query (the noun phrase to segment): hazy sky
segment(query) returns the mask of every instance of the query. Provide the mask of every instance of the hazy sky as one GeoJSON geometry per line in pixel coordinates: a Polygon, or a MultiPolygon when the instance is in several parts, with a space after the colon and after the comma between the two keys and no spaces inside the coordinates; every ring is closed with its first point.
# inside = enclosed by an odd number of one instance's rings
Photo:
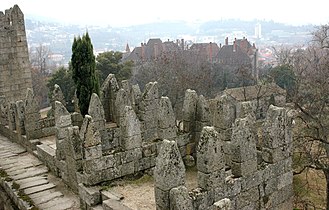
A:
{"type": "Polygon", "coordinates": [[[202,20],[216,20],[233,18],[246,19],[246,20],[257,19],[273,20],[277,22],[288,23],[298,25],[311,23],[314,24],[324,24],[329,23],[329,0],[323,0],[248,0],[168,0],[165,1],[153,0],[56,0],[0,0],[0,11],[10,8],[15,4],[19,5],[24,14],[44,17],[72,23],[99,25],[123,26],[153,22],[161,20],[184,20],[189,21],[202,20]]]}

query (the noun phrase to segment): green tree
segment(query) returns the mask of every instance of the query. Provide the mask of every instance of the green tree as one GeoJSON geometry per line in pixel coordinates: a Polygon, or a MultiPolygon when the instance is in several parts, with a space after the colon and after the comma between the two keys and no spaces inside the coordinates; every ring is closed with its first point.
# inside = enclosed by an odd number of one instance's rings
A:
{"type": "Polygon", "coordinates": [[[115,74],[117,79],[120,81],[126,79],[130,79],[131,75],[131,70],[133,66],[133,62],[131,61],[127,61],[123,63],[121,61],[122,57],[122,53],[117,51],[116,52],[112,51],[110,51],[99,54],[96,59],[96,68],[98,72],[100,79],[101,83],[105,80],[109,73],[110,74],[115,74]]]}
{"type": "Polygon", "coordinates": [[[296,76],[293,70],[293,67],[289,65],[285,64],[277,66],[270,70],[270,77],[273,78],[275,83],[282,88],[286,89],[288,97],[288,99],[290,99],[294,93],[293,92],[295,88],[296,82],[296,76]]]}
{"type": "Polygon", "coordinates": [[[72,70],[72,77],[77,88],[77,96],[79,100],[79,105],[81,113],[84,117],[88,112],[89,104],[92,93],[99,94],[99,84],[95,69],[96,66],[95,57],[93,53],[93,46],[90,38],[88,32],[81,37],[75,38],[72,47],[72,55],[71,60],[72,70]]]}
{"type": "Polygon", "coordinates": [[[52,98],[52,94],[54,89],[55,84],[56,84],[60,86],[64,96],[67,105],[67,109],[70,111],[74,111],[74,106],[72,102],[73,97],[74,99],[75,86],[74,82],[72,78],[72,70],[64,67],[60,67],[55,73],[51,75],[50,79],[48,81],[47,86],[49,90],[49,98],[52,98]]]}

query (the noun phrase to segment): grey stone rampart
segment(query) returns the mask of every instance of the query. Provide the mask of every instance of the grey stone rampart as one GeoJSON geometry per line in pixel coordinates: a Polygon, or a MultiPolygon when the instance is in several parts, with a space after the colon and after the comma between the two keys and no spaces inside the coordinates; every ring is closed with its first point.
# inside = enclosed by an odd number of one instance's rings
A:
{"type": "MultiPolygon", "coordinates": [[[[168,198],[165,189],[158,189],[166,179],[156,179],[155,187],[157,206],[169,205],[173,204],[177,205],[178,199],[180,203],[187,203],[192,202],[192,209],[269,209],[292,208],[293,189],[292,184],[293,177],[292,170],[292,160],[291,147],[292,143],[291,134],[291,121],[285,109],[273,106],[269,107],[266,120],[260,123],[256,123],[255,111],[251,109],[251,104],[247,102],[240,103],[239,118],[235,119],[231,127],[231,135],[229,139],[224,135],[220,134],[226,130],[213,127],[203,127],[196,152],[198,176],[198,188],[194,189],[187,194],[182,189],[173,191],[171,196],[168,198]],[[227,148],[231,150],[227,153],[223,152],[227,148]],[[261,138],[261,144],[255,145],[260,140],[257,138],[261,138]]],[[[162,162],[156,162],[160,165],[165,164],[170,165],[171,161],[176,162],[175,158],[168,160],[162,157],[162,162]]],[[[172,207],[172,209],[180,209],[180,205],[177,207],[172,207]]]]}
{"type": "Polygon", "coordinates": [[[18,100],[24,100],[27,87],[28,88],[32,88],[31,70],[30,66],[28,50],[23,13],[17,5],[14,5],[13,7],[5,11],[4,15],[1,11],[0,20],[0,96],[6,97],[9,102],[15,102],[18,100]]]}

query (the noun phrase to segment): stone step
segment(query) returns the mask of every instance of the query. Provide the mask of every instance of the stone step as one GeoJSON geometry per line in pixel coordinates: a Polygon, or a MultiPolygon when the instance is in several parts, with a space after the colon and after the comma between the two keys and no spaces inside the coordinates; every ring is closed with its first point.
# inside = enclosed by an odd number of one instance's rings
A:
{"type": "Polygon", "coordinates": [[[54,189],[47,190],[40,192],[29,195],[29,197],[33,200],[34,200],[43,196],[54,193],[55,192],[57,191],[53,188],[54,189]]]}
{"type": "Polygon", "coordinates": [[[33,182],[38,180],[47,179],[47,178],[46,174],[42,175],[41,175],[27,178],[19,180],[16,181],[16,183],[20,184],[18,185],[23,185],[28,183],[33,182]]]}
{"type": "Polygon", "coordinates": [[[20,189],[24,189],[34,187],[41,185],[47,184],[49,183],[48,180],[44,179],[40,179],[35,181],[30,182],[20,185],[20,189]]]}
{"type": "Polygon", "coordinates": [[[57,186],[52,183],[47,183],[49,184],[46,184],[34,187],[28,188],[24,190],[25,194],[29,195],[31,194],[40,192],[51,189],[56,187],[57,186]]]}
{"type": "Polygon", "coordinates": [[[17,156],[17,154],[16,154],[10,153],[12,154],[0,155],[1,160],[2,159],[11,158],[17,156]]]}
{"type": "Polygon", "coordinates": [[[21,174],[13,176],[11,177],[15,180],[18,180],[26,178],[35,176],[43,174],[48,172],[48,168],[44,166],[33,168],[33,170],[29,170],[21,174]]]}
{"type": "Polygon", "coordinates": [[[22,164],[16,165],[10,168],[6,169],[6,171],[7,173],[20,170],[29,168],[34,167],[34,165],[30,163],[25,163],[27,164],[22,164]]]}
{"type": "Polygon", "coordinates": [[[57,192],[54,192],[50,194],[46,194],[42,196],[35,198],[34,201],[35,204],[38,205],[48,202],[56,198],[63,197],[63,194],[61,192],[55,191],[57,192]]]}
{"type": "MultiPolygon", "coordinates": [[[[36,157],[29,153],[17,144],[9,141],[8,139],[0,135],[0,168],[4,170],[19,186],[19,189],[23,190],[26,195],[31,198],[39,209],[53,209],[60,210],[64,209],[77,210],[79,209],[79,197],[70,191],[59,178],[55,178],[50,174],[48,172],[48,168],[36,157]]],[[[56,151],[51,148],[52,152],[56,151]]]]}
{"type": "Polygon", "coordinates": [[[57,198],[45,203],[39,205],[37,206],[41,209],[49,209],[47,210],[53,209],[55,210],[68,209],[74,205],[74,202],[68,198],[60,197],[62,198],[57,198]]]}

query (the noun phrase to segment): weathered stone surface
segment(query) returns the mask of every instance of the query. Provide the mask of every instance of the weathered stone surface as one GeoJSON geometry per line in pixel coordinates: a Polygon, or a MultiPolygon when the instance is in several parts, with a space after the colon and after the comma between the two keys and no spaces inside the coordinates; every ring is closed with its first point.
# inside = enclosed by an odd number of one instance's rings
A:
{"type": "Polygon", "coordinates": [[[254,105],[252,102],[248,101],[247,102],[243,101],[245,102],[241,102],[237,104],[236,110],[237,114],[236,117],[239,118],[244,118],[248,116],[249,115],[254,118],[255,118],[255,114],[254,105]]]}
{"type": "MultiPolygon", "coordinates": [[[[24,135],[26,134],[25,129],[25,123],[24,125],[25,117],[25,109],[24,102],[21,100],[17,101],[16,100],[16,104],[17,110],[15,118],[16,118],[16,128],[18,133],[22,135],[24,135]]],[[[1,115],[1,111],[0,113],[1,115]]]]}
{"type": "Polygon", "coordinates": [[[232,143],[231,147],[232,157],[232,172],[236,177],[248,175],[253,172],[257,171],[257,155],[255,135],[253,127],[252,117],[251,119],[249,116],[245,118],[240,118],[236,120],[233,127],[232,136],[232,143]]]}
{"type": "Polygon", "coordinates": [[[226,198],[223,199],[214,203],[212,210],[232,210],[231,206],[231,202],[230,199],[226,198]]]}
{"type": "Polygon", "coordinates": [[[217,97],[213,100],[210,101],[210,103],[209,108],[210,106],[211,119],[212,125],[217,129],[227,129],[231,127],[234,122],[236,118],[236,108],[235,106],[230,99],[230,97],[226,95],[221,95],[223,96],[217,97]]]}
{"type": "Polygon", "coordinates": [[[93,121],[92,117],[88,115],[86,115],[83,122],[82,126],[80,130],[79,136],[83,143],[83,147],[87,148],[88,147],[93,147],[101,144],[102,141],[100,132],[93,121]]]}
{"type": "Polygon", "coordinates": [[[286,142],[285,134],[286,124],[287,124],[286,119],[286,110],[283,108],[275,107],[272,104],[268,110],[267,115],[264,126],[264,131],[263,138],[264,146],[271,149],[277,148],[283,146],[287,143],[289,143],[290,142],[286,142]]]}
{"type": "Polygon", "coordinates": [[[134,111],[130,106],[126,106],[124,110],[124,114],[123,116],[121,128],[122,142],[122,146],[127,150],[141,147],[142,142],[141,131],[140,123],[134,111]]]}
{"type": "Polygon", "coordinates": [[[104,109],[102,104],[97,94],[93,93],[91,97],[89,106],[88,110],[88,114],[92,117],[93,121],[101,132],[103,130],[105,129],[105,118],[104,109]]]}
{"type": "Polygon", "coordinates": [[[102,206],[104,210],[132,210],[126,206],[118,201],[110,199],[108,200],[103,201],[102,206]]]}
{"type": "Polygon", "coordinates": [[[163,191],[167,191],[175,187],[179,186],[184,185],[185,181],[185,168],[177,146],[176,142],[172,141],[164,140],[161,147],[160,152],[156,160],[156,166],[154,172],[155,182],[155,186],[163,190],[163,191]]]}
{"type": "Polygon", "coordinates": [[[225,162],[223,150],[222,143],[221,139],[219,139],[219,135],[217,131],[212,127],[204,127],[201,134],[201,137],[198,144],[197,151],[197,165],[198,171],[200,171],[204,173],[209,173],[219,171],[225,166],[225,162]]]}
{"type": "Polygon", "coordinates": [[[24,15],[18,6],[14,5],[12,8],[8,9],[3,13],[1,11],[0,22],[1,26],[0,35],[0,53],[0,96],[6,97],[9,102],[15,102],[19,100],[24,100],[27,87],[32,89],[32,81],[31,72],[26,34],[24,22],[24,15]]]}
{"type": "Polygon", "coordinates": [[[80,183],[78,186],[79,194],[80,198],[89,205],[91,206],[96,205],[101,203],[101,196],[100,189],[96,187],[86,187],[82,184],[80,183]]]}
{"type": "Polygon", "coordinates": [[[72,124],[71,119],[71,118],[70,114],[61,102],[57,101],[55,103],[55,114],[54,112],[56,127],[61,128],[67,127],[71,125],[72,124]]]}
{"type": "Polygon", "coordinates": [[[185,95],[184,99],[182,113],[183,111],[183,129],[186,133],[187,132],[193,131],[195,126],[194,123],[196,112],[196,110],[198,98],[196,91],[188,89],[188,90],[185,91],[185,95]]]}
{"type": "Polygon", "coordinates": [[[102,201],[108,200],[109,199],[119,201],[125,198],[124,197],[124,196],[118,193],[112,191],[104,190],[102,191],[101,192],[102,201]]]}
{"type": "Polygon", "coordinates": [[[52,95],[52,108],[54,111],[55,107],[55,101],[59,101],[60,102],[65,106],[66,106],[66,103],[65,98],[61,89],[59,85],[55,84],[54,87],[54,89],[52,95]]]}
{"type": "Polygon", "coordinates": [[[38,205],[48,202],[56,198],[62,197],[64,195],[60,192],[57,191],[50,194],[46,193],[45,194],[45,195],[38,197],[34,199],[34,203],[38,205]]]}
{"type": "MultiPolygon", "coordinates": [[[[202,122],[209,122],[210,120],[210,110],[208,101],[207,101],[203,95],[200,95],[197,102],[196,115],[196,120],[202,122]]],[[[202,127],[200,130],[201,131],[202,127]]]]}
{"type": "Polygon", "coordinates": [[[44,191],[50,189],[51,189],[55,187],[55,185],[51,183],[47,183],[47,184],[42,185],[29,188],[25,189],[24,191],[27,195],[35,193],[44,191]]]}
{"type": "Polygon", "coordinates": [[[131,104],[127,91],[123,89],[121,89],[117,92],[116,97],[115,103],[115,107],[116,115],[115,113],[116,118],[116,122],[121,126],[121,120],[124,114],[125,107],[127,106],[131,106],[131,104]]]}
{"type": "Polygon", "coordinates": [[[160,128],[164,128],[175,127],[176,125],[175,121],[175,117],[171,102],[169,98],[167,97],[161,97],[159,103],[159,119],[159,126],[160,128]]]}
{"type": "Polygon", "coordinates": [[[115,115],[115,103],[117,91],[119,90],[119,86],[114,74],[109,74],[103,83],[101,89],[101,96],[100,96],[104,109],[105,118],[107,122],[116,122],[115,115]]]}
{"type": "Polygon", "coordinates": [[[192,203],[192,199],[189,197],[187,188],[183,186],[179,186],[181,187],[173,188],[171,189],[169,194],[170,198],[170,209],[173,210],[188,210],[193,209],[192,203]]]}

